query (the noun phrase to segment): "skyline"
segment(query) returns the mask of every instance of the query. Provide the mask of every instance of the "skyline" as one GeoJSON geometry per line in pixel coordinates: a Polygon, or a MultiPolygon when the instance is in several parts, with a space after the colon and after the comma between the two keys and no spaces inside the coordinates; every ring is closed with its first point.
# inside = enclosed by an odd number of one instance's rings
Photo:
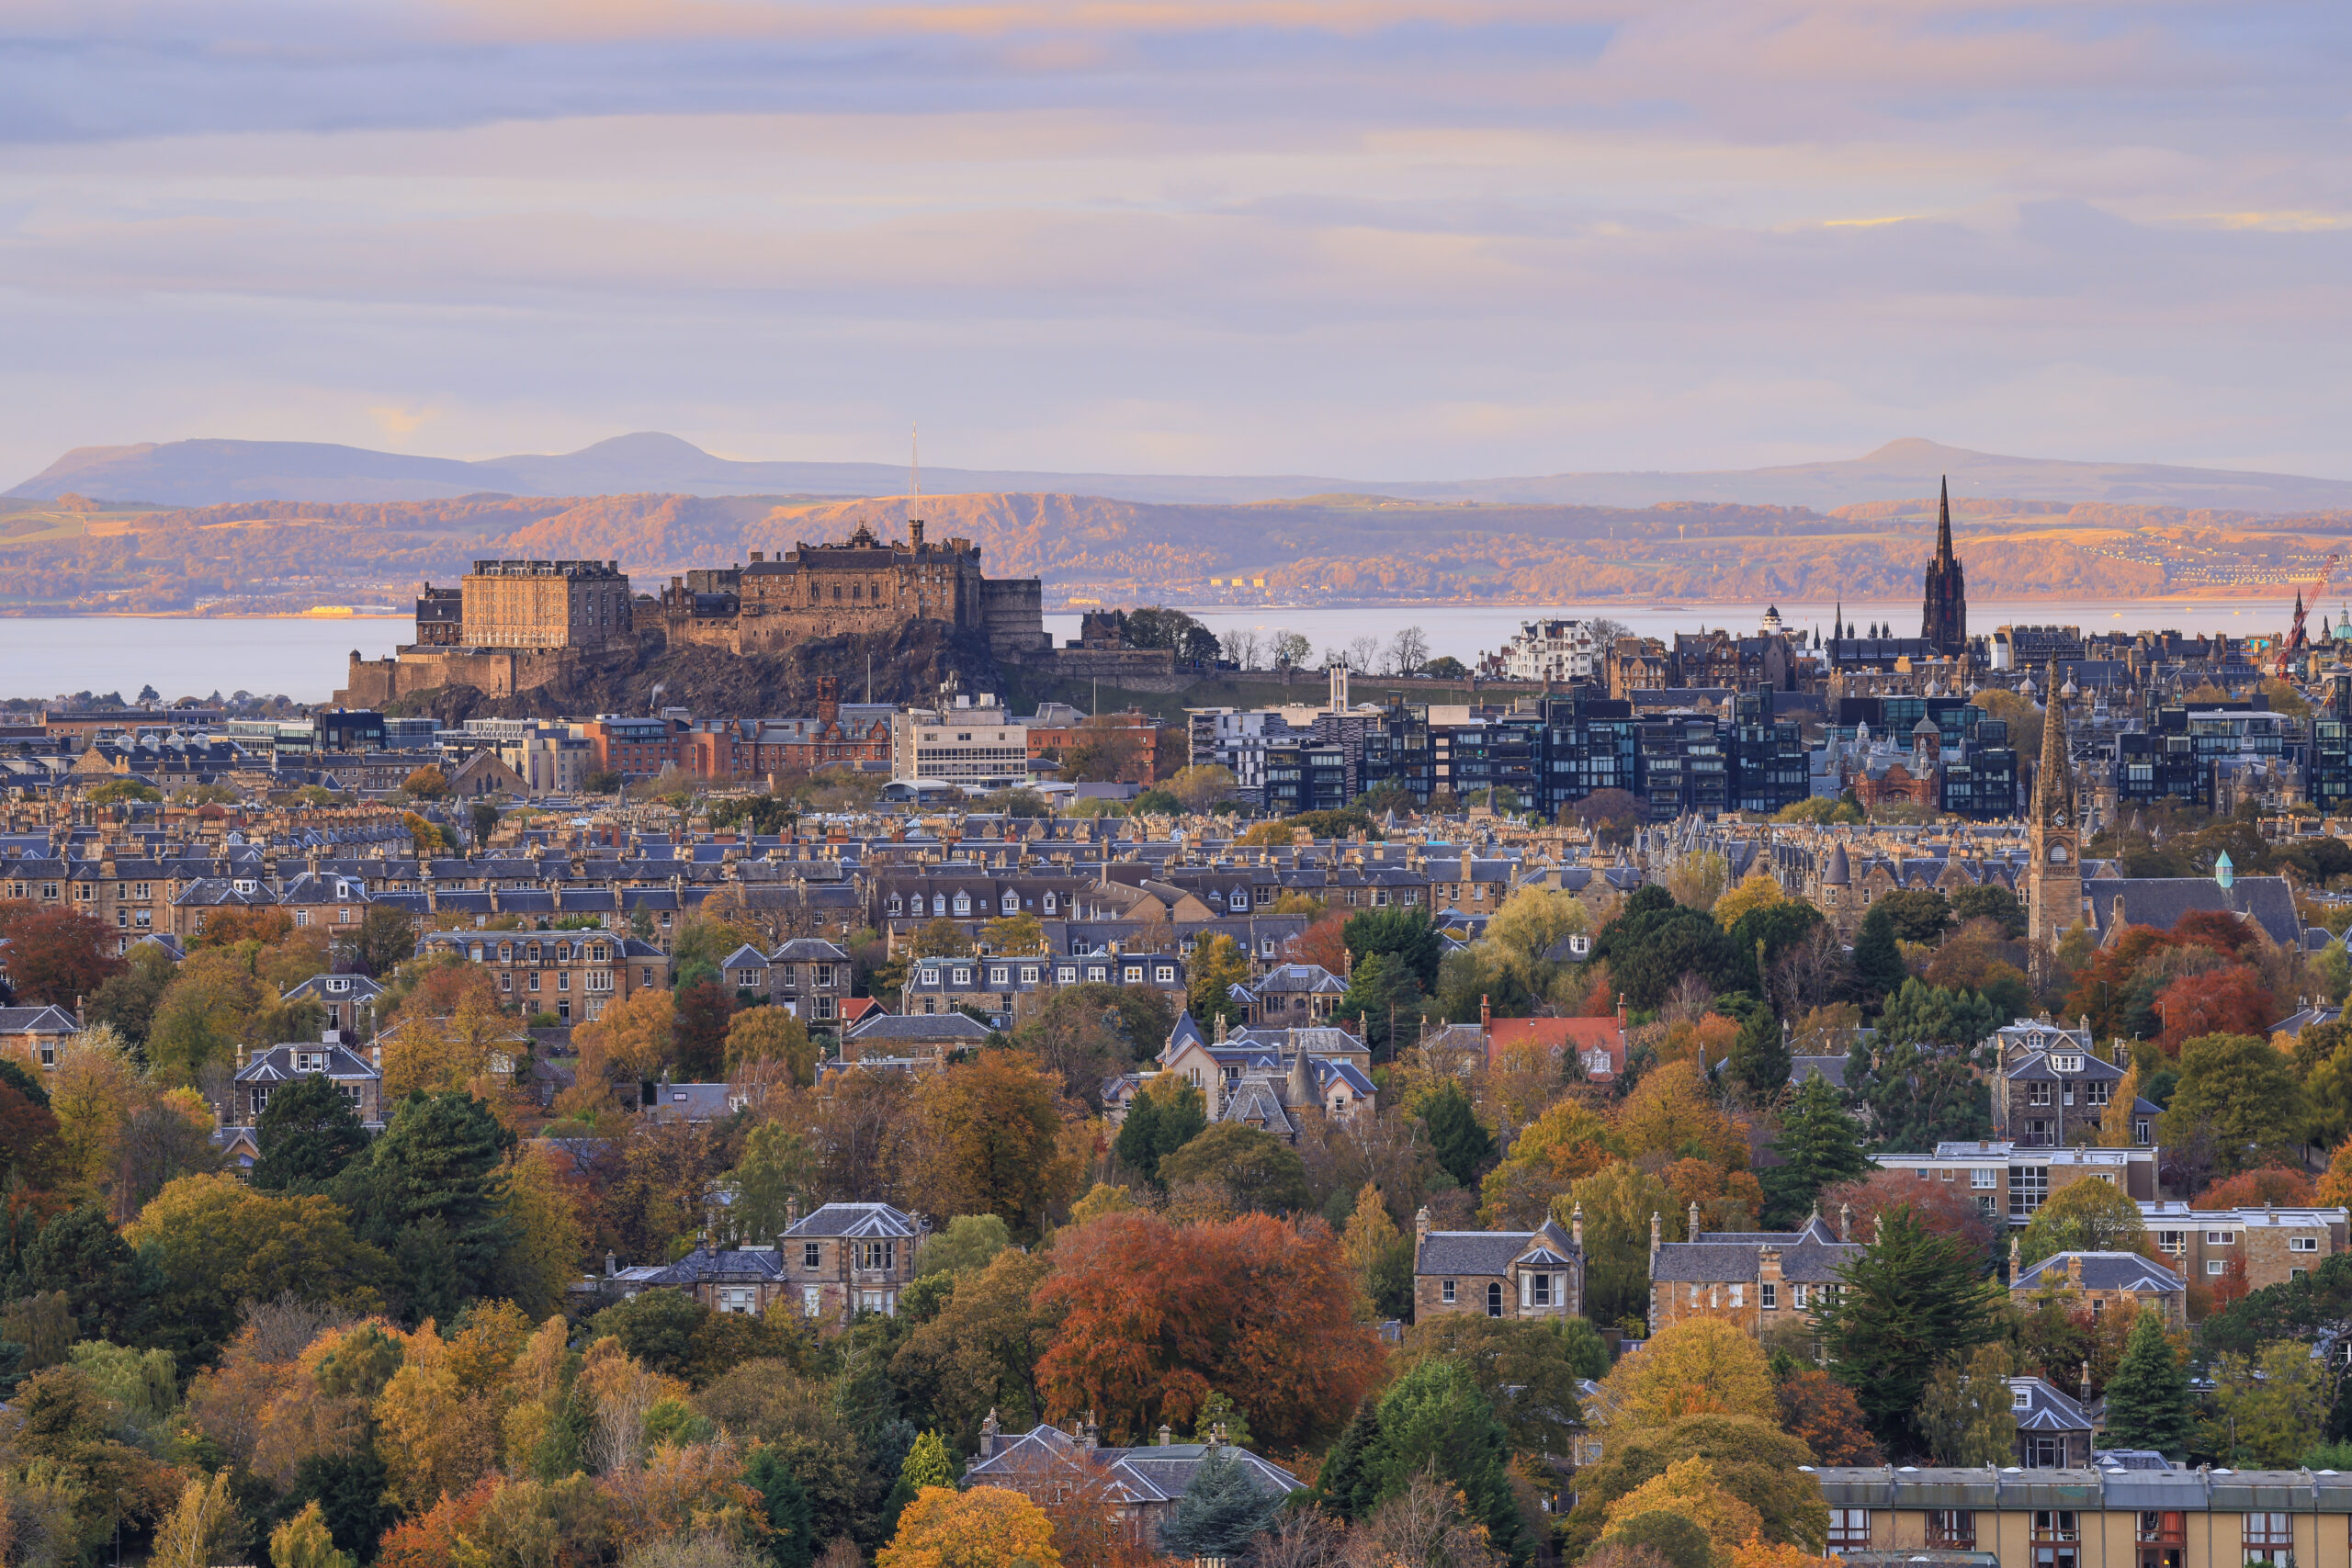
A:
{"type": "Polygon", "coordinates": [[[2337,436],[2352,401],[2325,371],[2346,321],[2347,179],[2333,81],[2352,44],[2352,19],[2329,7],[2108,5],[1432,6],[1400,1],[1337,5],[602,7],[248,5],[17,6],[1,59],[1,320],[16,344],[0,465],[29,476],[70,447],[207,436],[316,441],[468,457],[571,449],[633,429],[669,429],[724,457],[893,462],[911,422],[940,466],[1396,477],[1738,467],[1843,457],[1909,434],[1985,451],[2352,477],[2337,436]]]}

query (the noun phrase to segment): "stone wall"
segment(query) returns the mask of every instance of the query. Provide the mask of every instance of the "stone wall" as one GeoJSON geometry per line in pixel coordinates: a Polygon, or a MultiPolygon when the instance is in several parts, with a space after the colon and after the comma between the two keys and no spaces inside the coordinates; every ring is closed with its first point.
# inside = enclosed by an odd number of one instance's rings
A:
{"type": "Polygon", "coordinates": [[[380,709],[396,699],[414,693],[455,685],[473,686],[491,697],[504,697],[545,684],[560,676],[573,660],[564,652],[411,646],[401,649],[396,657],[375,660],[365,660],[355,650],[350,656],[345,687],[335,692],[334,702],[344,707],[380,709]]]}

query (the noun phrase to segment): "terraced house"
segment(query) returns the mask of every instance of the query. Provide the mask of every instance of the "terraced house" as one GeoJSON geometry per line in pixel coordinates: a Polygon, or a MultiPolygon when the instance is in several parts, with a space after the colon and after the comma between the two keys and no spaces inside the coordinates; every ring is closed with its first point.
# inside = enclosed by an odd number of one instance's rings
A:
{"type": "Polygon", "coordinates": [[[490,969],[495,976],[501,1000],[522,1004],[526,1011],[549,1013],[567,1023],[599,1020],[607,1007],[646,989],[667,989],[671,980],[671,957],[653,943],[600,930],[564,931],[460,931],[430,933],[420,944],[421,951],[447,953],[490,969]]]}

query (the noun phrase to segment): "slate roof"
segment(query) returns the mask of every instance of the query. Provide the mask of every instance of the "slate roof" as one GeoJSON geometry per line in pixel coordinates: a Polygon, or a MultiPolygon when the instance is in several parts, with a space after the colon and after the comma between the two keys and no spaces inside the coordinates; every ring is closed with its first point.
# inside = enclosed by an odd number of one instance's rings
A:
{"type": "Polygon", "coordinates": [[[1758,1279],[1761,1250],[1771,1246],[1780,1249],[1782,1279],[1796,1282],[1836,1283],[1842,1269],[1865,1250],[1860,1244],[1838,1241],[1826,1222],[1815,1214],[1796,1233],[1700,1233],[1690,1242],[1661,1244],[1650,1266],[1653,1281],[1685,1283],[1746,1282],[1758,1279]]]}
{"type": "Polygon", "coordinates": [[[990,1032],[987,1026],[958,1011],[933,1015],[877,1014],[854,1026],[847,1038],[859,1043],[960,1041],[976,1044],[985,1043],[990,1032]]]}
{"type": "Polygon", "coordinates": [[[1418,1275],[1503,1277],[1512,1262],[1533,1250],[1566,1262],[1580,1251],[1557,1223],[1548,1219],[1533,1231],[1432,1231],[1419,1241],[1414,1271],[1418,1275]]]}
{"type": "Polygon", "coordinates": [[[2028,1395],[2027,1405],[2013,1409],[2019,1432],[2091,1431],[2093,1421],[2081,1404],[2041,1378],[2031,1376],[2019,1376],[2007,1379],[2014,1398],[2020,1391],[2028,1395]]]}
{"type": "Polygon", "coordinates": [[[1301,963],[1278,964],[1253,984],[1252,989],[1259,993],[1343,995],[1348,987],[1344,983],[1319,965],[1301,963]]]}
{"type": "Polygon", "coordinates": [[[2298,1038],[2303,1029],[2311,1026],[2335,1022],[2343,1014],[2344,1009],[2313,1001],[2285,1019],[2271,1025],[2266,1032],[2272,1034],[2283,1032],[2298,1038]]]}
{"type": "Polygon", "coordinates": [[[912,1216],[888,1204],[877,1202],[827,1202],[786,1230],[786,1239],[914,1237],[922,1233],[912,1216]]]}
{"type": "Polygon", "coordinates": [[[1134,1504],[1171,1504],[1181,1497],[1202,1462],[1215,1453],[1239,1462],[1261,1495],[1280,1497],[1303,1489],[1295,1476],[1240,1447],[1171,1443],[1163,1447],[1084,1449],[1068,1433],[1043,1424],[1024,1435],[1006,1439],[1000,1452],[972,1464],[964,1476],[967,1484],[1018,1486],[1021,1477],[1050,1472],[1087,1457],[1106,1469],[1109,1480],[1134,1504]]]}
{"type": "Polygon", "coordinates": [[[2079,1269],[2079,1288],[2090,1291],[2132,1291],[2144,1292],[2185,1292],[2185,1282],[2169,1269],[2136,1252],[2069,1252],[2055,1253],[2019,1273],[2011,1285],[2012,1292],[2073,1288],[2076,1282],[2069,1275],[2070,1264],[2079,1269]]]}
{"type": "Polygon", "coordinates": [[[1225,1089],[1217,1121],[1254,1125],[1286,1140],[1295,1137],[1298,1128],[1283,1103],[1282,1092],[1269,1077],[1257,1074],[1248,1074],[1225,1089]]]}
{"type": "Polygon", "coordinates": [[[641,1274],[636,1281],[647,1285],[690,1289],[703,1283],[755,1283],[778,1279],[786,1272],[779,1253],[773,1246],[718,1250],[707,1247],[698,1247],[673,1264],[641,1274]]]}
{"type": "Polygon", "coordinates": [[[246,1066],[235,1073],[235,1082],[250,1084],[275,1084],[290,1082],[312,1073],[296,1071],[295,1053],[322,1053],[323,1066],[314,1070],[334,1080],[380,1079],[380,1072],[352,1048],[337,1043],[302,1042],[278,1044],[249,1057],[246,1066]]]}
{"type": "Polygon", "coordinates": [[[2227,889],[2210,877],[2150,878],[2102,877],[2086,880],[2083,891],[2091,903],[2093,921],[2103,942],[2120,929],[2115,919],[2116,901],[2122,902],[2122,922],[2168,931],[2184,916],[2199,911],[2235,913],[2253,919],[2273,943],[2284,946],[2299,945],[2302,928],[2288,882],[2282,876],[2238,875],[2227,889]]]}
{"type": "Polygon", "coordinates": [[[352,975],[322,975],[312,976],[284,993],[284,999],[289,1001],[305,998],[370,1001],[382,994],[383,988],[378,982],[365,976],[352,975]]]}
{"type": "Polygon", "coordinates": [[[80,1026],[72,1013],[52,1005],[0,1007],[0,1036],[21,1035],[71,1034],[80,1032],[80,1026]]]}
{"type": "Polygon", "coordinates": [[[1788,1081],[1792,1085],[1801,1085],[1809,1078],[1816,1076],[1826,1079],[1832,1087],[1843,1089],[1845,1086],[1845,1074],[1851,1057],[1846,1055],[1800,1055],[1792,1057],[1792,1066],[1788,1081]]]}

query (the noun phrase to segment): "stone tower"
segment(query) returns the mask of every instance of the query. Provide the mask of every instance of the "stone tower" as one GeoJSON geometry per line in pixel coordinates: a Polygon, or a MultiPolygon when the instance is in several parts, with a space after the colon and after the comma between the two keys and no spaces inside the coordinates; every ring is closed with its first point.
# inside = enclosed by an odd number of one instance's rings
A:
{"type": "Polygon", "coordinates": [[[2038,966],[2047,962],[2042,953],[2054,947],[2082,915],[2081,838],[2067,739],[2067,721],[2055,660],[2050,665],[2043,744],[2036,775],[2029,830],[2031,861],[2028,874],[2029,936],[2038,966]]]}
{"type": "Polygon", "coordinates": [[[1937,654],[1957,658],[1966,650],[1967,637],[1965,593],[1962,566],[1953,551],[1947,477],[1943,481],[1940,495],[1938,550],[1925,572],[1922,638],[1932,644],[1937,654]]]}

